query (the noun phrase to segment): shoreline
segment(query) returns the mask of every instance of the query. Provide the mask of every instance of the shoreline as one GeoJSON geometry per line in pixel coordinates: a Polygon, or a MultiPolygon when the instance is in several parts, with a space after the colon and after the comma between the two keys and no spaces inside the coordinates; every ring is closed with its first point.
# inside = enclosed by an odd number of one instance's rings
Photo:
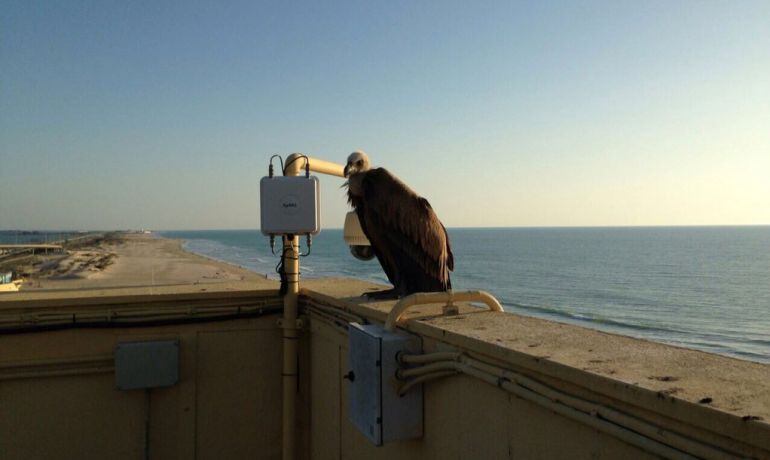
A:
{"type": "Polygon", "coordinates": [[[269,275],[232,262],[207,255],[194,252],[184,247],[184,243],[186,240],[179,238],[172,238],[159,235],[153,235],[157,238],[159,238],[178,242],[180,251],[194,257],[199,257],[212,262],[224,264],[239,270],[245,270],[255,274],[263,276],[266,280],[270,280],[269,275]]]}
{"type": "MultiPolygon", "coordinates": [[[[76,290],[95,290],[111,288],[173,286],[206,284],[210,287],[215,284],[234,282],[239,284],[246,283],[255,289],[277,289],[279,285],[278,279],[270,279],[268,275],[225,260],[194,252],[184,247],[185,239],[164,236],[159,234],[119,234],[114,239],[81,248],[64,257],[76,257],[76,253],[89,252],[98,257],[108,254],[113,255],[113,263],[97,272],[90,268],[79,273],[51,277],[31,278],[21,286],[20,292],[76,290]]],[[[516,308],[506,305],[506,311],[513,314],[556,322],[657,343],[664,343],[675,347],[715,354],[749,362],[770,364],[766,359],[755,354],[742,353],[738,350],[722,350],[708,349],[677,340],[649,337],[627,331],[604,328],[591,321],[570,321],[516,308]]],[[[318,288],[332,284],[345,284],[351,282],[363,282],[361,292],[384,287],[369,281],[341,276],[329,276],[316,278],[303,278],[303,287],[318,288]]],[[[63,265],[72,265],[58,261],[63,265]]]]}
{"type": "MultiPolygon", "coordinates": [[[[117,292],[134,288],[146,288],[149,294],[171,293],[197,286],[203,291],[255,289],[253,290],[279,289],[279,280],[267,278],[265,274],[228,262],[190,251],[183,247],[183,239],[166,237],[155,234],[126,234],[118,234],[110,243],[100,243],[82,248],[80,252],[111,253],[113,262],[96,273],[92,271],[68,274],[63,277],[33,276],[26,280],[18,292],[0,294],[0,300],[8,300],[20,295],[24,298],[34,298],[48,293],[69,291],[69,295],[81,296],[85,290],[93,295],[105,295],[109,291],[117,292]]],[[[382,289],[383,286],[363,280],[331,276],[304,280],[303,286],[314,289],[327,289],[336,285],[354,287],[362,293],[382,289]]],[[[61,258],[57,262],[76,257],[75,250],[61,258]]]]}

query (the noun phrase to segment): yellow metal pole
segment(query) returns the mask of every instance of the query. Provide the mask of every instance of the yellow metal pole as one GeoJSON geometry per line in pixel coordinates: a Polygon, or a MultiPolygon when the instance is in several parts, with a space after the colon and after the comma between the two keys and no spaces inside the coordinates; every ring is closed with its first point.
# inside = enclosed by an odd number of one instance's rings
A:
{"type": "Polygon", "coordinates": [[[310,171],[318,173],[341,177],[344,177],[344,165],[339,164],[318,159],[312,157],[308,157],[302,154],[295,153],[288,156],[285,162],[286,168],[283,175],[287,176],[300,174],[305,170],[306,162],[309,161],[310,171]]]}
{"type": "Polygon", "coordinates": [[[283,399],[283,460],[292,460],[296,459],[296,409],[298,338],[297,322],[299,279],[298,246],[299,238],[295,235],[293,238],[283,237],[283,244],[284,250],[283,254],[286,279],[288,289],[284,297],[284,314],[282,326],[283,330],[283,369],[282,373],[283,399]]]}
{"type": "MultiPolygon", "coordinates": [[[[282,374],[283,398],[283,416],[282,420],[283,438],[283,460],[292,460],[296,459],[296,395],[297,389],[298,333],[297,323],[299,284],[299,236],[290,237],[283,236],[283,264],[288,288],[284,298],[284,315],[282,324],[283,334],[283,370],[282,374]]],[[[296,153],[289,156],[286,160],[285,176],[295,176],[301,174],[309,163],[309,169],[314,172],[344,177],[344,166],[337,164],[304,156],[296,153]]]]}

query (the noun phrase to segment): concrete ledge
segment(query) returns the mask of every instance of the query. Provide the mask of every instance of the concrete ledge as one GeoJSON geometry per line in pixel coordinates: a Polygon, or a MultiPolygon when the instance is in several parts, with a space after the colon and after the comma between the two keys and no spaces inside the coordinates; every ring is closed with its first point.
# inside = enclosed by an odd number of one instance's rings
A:
{"type": "MultiPolygon", "coordinates": [[[[428,305],[411,310],[405,328],[414,333],[430,338],[459,350],[475,353],[514,371],[524,373],[546,384],[582,398],[613,408],[695,439],[741,455],[770,459],[770,366],[534,318],[505,313],[493,313],[467,305],[463,306],[460,315],[443,317],[440,305],[428,305]]],[[[305,288],[300,292],[304,297],[377,322],[383,322],[394,302],[369,302],[357,295],[371,287],[364,285],[351,286],[340,283],[305,288]]]]}
{"type": "MultiPolygon", "coordinates": [[[[457,350],[525,376],[561,392],[622,413],[662,429],[722,450],[716,458],[750,457],[770,459],[770,366],[513,314],[497,313],[463,304],[457,316],[442,316],[441,304],[433,304],[410,309],[404,328],[423,337],[426,351],[457,350]]],[[[279,337],[275,319],[281,308],[277,290],[254,290],[252,284],[239,283],[24,293],[0,297],[0,321],[62,313],[74,315],[80,312],[93,315],[96,310],[136,313],[150,309],[168,316],[172,309],[227,308],[267,302],[276,309],[270,318],[240,320],[217,324],[173,326],[136,330],[138,336],[177,334],[188,330],[187,353],[198,353],[198,339],[229,352],[211,351],[214,364],[242,346],[229,335],[258,323],[271,331],[257,350],[269,348],[276,363],[281,351],[273,345],[279,337]],[[229,331],[223,335],[197,331],[229,331]]],[[[312,322],[312,328],[303,333],[300,368],[306,372],[299,398],[306,411],[313,404],[320,419],[310,425],[320,430],[330,428],[330,413],[339,415],[332,444],[365,449],[345,420],[343,372],[347,358],[345,322],[356,318],[382,323],[395,302],[368,302],[359,295],[382,286],[349,279],[323,279],[304,282],[300,305],[320,305],[337,316],[334,322],[312,322]],[[326,409],[326,401],[335,402],[326,409]]],[[[527,441],[534,452],[547,452],[553,433],[547,430],[567,429],[559,415],[541,408],[534,412],[494,385],[463,375],[432,383],[429,387],[433,430],[423,439],[379,451],[384,454],[396,451],[419,457],[420,452],[453,452],[446,447],[455,432],[477,426],[463,416],[473,410],[480,420],[499,415],[509,424],[490,434],[473,431],[471,442],[475,448],[490,443],[501,459],[513,456],[512,443],[527,441]],[[527,423],[518,421],[524,410],[530,415],[539,414],[540,425],[548,428],[534,437],[527,423]],[[479,398],[465,398],[478,390],[479,398]]],[[[105,342],[98,353],[108,353],[115,340],[128,332],[126,328],[5,336],[1,362],[14,365],[20,360],[56,359],[96,354],[90,340],[97,338],[105,342]]],[[[620,442],[608,435],[597,436],[584,424],[581,431],[569,426],[578,441],[593,439],[583,454],[609,458],[621,451],[607,445],[620,442]]],[[[276,373],[259,374],[259,381],[273,386],[276,373]]],[[[230,372],[236,375],[244,360],[232,358],[230,372]]],[[[205,366],[186,377],[209,375],[205,366]]],[[[108,377],[99,388],[109,387],[108,377]]],[[[106,392],[105,401],[115,394],[106,392]]],[[[312,417],[306,414],[303,425],[312,417]]]]}

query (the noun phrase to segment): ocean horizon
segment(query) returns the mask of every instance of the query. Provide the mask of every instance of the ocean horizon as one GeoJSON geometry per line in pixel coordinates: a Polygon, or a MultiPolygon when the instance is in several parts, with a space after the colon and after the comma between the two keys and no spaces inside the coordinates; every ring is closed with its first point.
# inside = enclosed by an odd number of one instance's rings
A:
{"type": "MultiPolygon", "coordinates": [[[[770,362],[770,225],[741,226],[460,227],[447,228],[457,263],[452,279],[454,289],[483,289],[495,294],[507,311],[759,362],[770,362]]],[[[168,230],[155,232],[162,236],[181,239],[186,250],[276,278],[275,267],[279,259],[271,254],[267,238],[255,229],[238,230],[168,230]]],[[[348,277],[389,284],[376,260],[364,262],[353,258],[343,240],[341,229],[325,229],[314,238],[310,256],[302,259],[302,278],[348,277]]],[[[67,231],[0,230],[0,242],[43,242],[69,236],[67,231]]]]}
{"type": "MultiPolygon", "coordinates": [[[[456,263],[452,277],[453,289],[482,289],[490,292],[499,299],[507,311],[759,362],[770,361],[770,226],[690,226],[686,227],[564,227],[448,228],[456,263]]],[[[267,238],[257,230],[203,230],[199,231],[161,231],[160,236],[181,239],[186,250],[243,267],[278,279],[274,269],[279,260],[271,254],[267,238]]],[[[302,278],[342,276],[389,284],[376,260],[365,262],[353,258],[343,240],[341,229],[326,229],[313,239],[310,256],[301,259],[302,278]]]]}

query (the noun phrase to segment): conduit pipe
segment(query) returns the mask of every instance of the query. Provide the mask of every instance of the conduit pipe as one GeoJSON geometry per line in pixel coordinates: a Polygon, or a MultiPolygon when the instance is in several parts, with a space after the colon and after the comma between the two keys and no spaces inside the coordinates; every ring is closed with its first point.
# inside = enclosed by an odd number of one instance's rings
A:
{"type": "Polygon", "coordinates": [[[398,362],[404,364],[421,364],[439,361],[452,361],[459,360],[462,355],[460,352],[433,352],[435,353],[419,354],[414,354],[398,353],[397,358],[398,362]]]}
{"type": "Polygon", "coordinates": [[[5,317],[0,315],[0,335],[7,334],[75,328],[140,327],[167,324],[179,324],[191,322],[213,321],[253,317],[280,312],[280,307],[271,301],[258,301],[248,305],[213,307],[198,305],[193,309],[186,307],[167,308],[159,307],[151,307],[146,309],[125,311],[117,309],[108,309],[93,311],[79,311],[64,313],[15,314],[5,317]]]}
{"type": "MultiPolygon", "coordinates": [[[[284,460],[292,460],[296,458],[296,401],[297,383],[298,341],[299,337],[297,325],[299,285],[299,236],[283,236],[283,264],[288,289],[284,297],[284,315],[282,323],[283,335],[283,360],[282,375],[283,399],[282,430],[282,455],[284,460]]],[[[344,177],[344,166],[295,153],[286,158],[284,176],[296,176],[300,174],[307,168],[311,171],[335,176],[344,177]]]]}
{"type": "Polygon", "coordinates": [[[409,378],[423,375],[439,371],[454,369],[454,361],[445,361],[441,362],[434,362],[418,367],[405,369],[401,368],[396,371],[396,375],[398,379],[405,380],[409,378]]]}
{"type": "Polygon", "coordinates": [[[325,306],[311,299],[306,299],[305,303],[306,309],[320,311],[328,315],[332,315],[348,323],[353,322],[357,322],[361,324],[366,324],[368,321],[364,317],[332,307],[325,306]]]}
{"type": "Polygon", "coordinates": [[[409,390],[415,386],[428,381],[437,379],[442,378],[460,373],[457,369],[450,370],[442,371],[430,373],[418,376],[402,385],[398,390],[398,396],[404,396],[409,390]]]}
{"type": "Polygon", "coordinates": [[[422,355],[402,355],[398,357],[400,362],[409,364],[428,363],[420,367],[399,370],[396,375],[401,379],[413,378],[399,387],[399,394],[403,395],[416,385],[432,380],[460,373],[474,377],[496,386],[521,398],[535,403],[566,417],[595,428],[649,452],[668,458],[683,459],[703,458],[708,459],[734,458],[734,455],[721,449],[678,434],[618,411],[562,392],[518,373],[489,364],[461,353],[439,352],[422,355]]]}
{"type": "Polygon", "coordinates": [[[485,362],[473,352],[435,352],[423,354],[399,354],[396,358],[402,364],[425,365],[398,371],[399,379],[412,378],[403,383],[398,392],[403,396],[415,386],[430,381],[462,373],[489,383],[530,402],[540,405],[561,415],[589,426],[644,450],[666,458],[683,459],[726,459],[741,456],[723,449],[671,431],[639,418],[582,398],[565,393],[516,372],[485,362]]]}
{"type": "Polygon", "coordinates": [[[437,292],[415,293],[400,299],[391,310],[387,318],[385,325],[385,329],[392,332],[399,323],[401,317],[405,311],[413,306],[417,305],[437,303],[446,303],[445,311],[453,306],[453,302],[478,302],[485,303],[491,311],[503,312],[503,308],[497,299],[487,292],[483,291],[448,291],[444,292],[437,292]]]}

